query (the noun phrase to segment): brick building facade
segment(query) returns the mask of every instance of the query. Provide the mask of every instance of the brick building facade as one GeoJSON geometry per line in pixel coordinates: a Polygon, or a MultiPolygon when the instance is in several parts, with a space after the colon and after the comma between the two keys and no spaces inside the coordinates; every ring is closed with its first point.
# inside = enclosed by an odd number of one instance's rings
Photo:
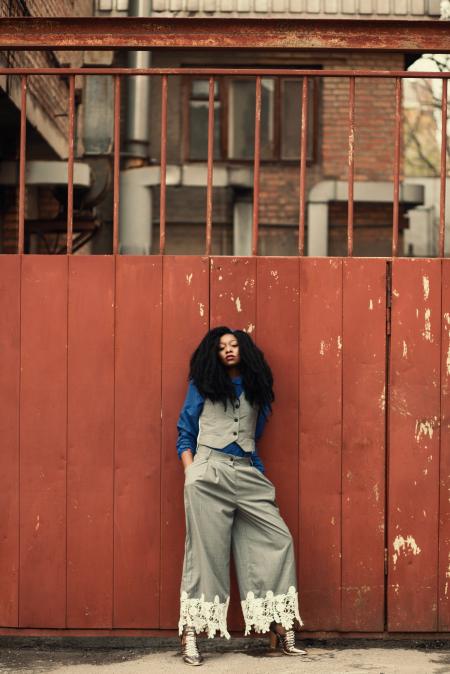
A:
{"type": "MultiPolygon", "coordinates": [[[[356,79],[355,130],[355,255],[389,255],[391,234],[395,96],[392,79],[356,79]]],[[[346,204],[344,190],[348,169],[348,78],[317,78],[310,109],[307,172],[307,244],[309,239],[309,226],[325,213],[326,238],[309,246],[309,254],[345,254],[346,204]]],[[[168,174],[180,176],[167,182],[167,253],[203,253],[206,194],[206,157],[191,152],[205,135],[204,118],[193,116],[202,99],[195,100],[193,83],[182,77],[169,78],[168,146],[167,150],[168,174]]],[[[259,220],[260,224],[260,254],[296,255],[299,211],[299,157],[289,146],[298,143],[292,109],[300,103],[299,96],[291,106],[280,103],[284,84],[274,85],[267,79],[266,93],[273,107],[271,120],[262,123],[268,134],[267,153],[261,160],[259,220]],[[290,128],[290,135],[284,139],[285,128],[290,128]]],[[[253,149],[242,113],[242,99],[231,115],[230,79],[218,92],[216,119],[222,156],[215,156],[215,185],[213,192],[213,254],[247,254],[251,220],[253,149]],[[242,144],[241,155],[235,153],[230,138],[242,144]]],[[[429,0],[396,3],[356,0],[350,2],[304,1],[230,2],[155,0],[152,7],[154,16],[214,16],[217,20],[231,16],[358,18],[427,20],[435,17],[439,6],[429,0]]],[[[151,53],[151,66],[220,66],[303,67],[334,70],[359,69],[401,70],[410,64],[402,53],[357,54],[310,52],[239,52],[190,50],[151,53]]],[[[103,120],[110,120],[113,90],[105,85],[105,94],[95,100],[86,91],[85,78],[77,77],[77,158],[89,166],[93,184],[106,184],[91,201],[92,239],[77,251],[81,253],[111,253],[112,204],[111,189],[107,184],[112,162],[111,144],[86,152],[86,120],[97,120],[93,133],[100,132],[103,120]]],[[[30,78],[27,108],[27,159],[67,159],[67,79],[34,76],[30,78]]],[[[42,185],[27,188],[26,232],[33,222],[49,222],[43,237],[28,238],[28,252],[63,252],[66,235],[52,231],[52,222],[64,219],[63,192],[42,185]]],[[[71,16],[127,16],[128,3],[122,0],[38,1],[31,3],[14,0],[1,8],[2,15],[71,16]]],[[[0,53],[2,64],[35,66],[54,65],[127,65],[125,53],[31,52],[0,53]]],[[[148,111],[149,137],[147,156],[134,157],[123,147],[121,196],[137,170],[160,165],[160,80],[156,77],[151,86],[148,111]]],[[[3,128],[0,161],[17,160],[20,89],[19,78],[0,78],[0,118],[3,128]]],[[[16,189],[0,185],[3,197],[0,213],[1,252],[15,252],[17,243],[16,189]]],[[[154,180],[144,187],[150,191],[151,204],[142,226],[150,231],[151,245],[123,245],[122,252],[158,253],[159,225],[159,180],[154,180]]],[[[400,252],[403,228],[408,226],[406,211],[420,203],[420,188],[401,195],[400,252]]],[[[129,101],[123,88],[121,136],[125,136],[129,101]]],[[[121,234],[128,230],[134,213],[121,212],[121,234]]]]}
{"type": "MultiPolygon", "coordinates": [[[[356,79],[355,129],[355,182],[385,183],[393,181],[394,151],[395,99],[394,81],[387,79],[360,79],[356,79]]],[[[348,169],[348,111],[349,89],[348,78],[324,78],[317,82],[317,95],[312,117],[314,153],[307,166],[307,192],[323,181],[346,181],[348,169]]],[[[299,207],[299,161],[262,161],[260,179],[260,254],[294,255],[297,250],[299,207]]],[[[288,53],[267,55],[243,51],[239,54],[214,54],[202,52],[168,56],[163,53],[155,53],[152,60],[155,67],[196,66],[202,64],[219,67],[228,65],[232,66],[305,67],[331,70],[354,69],[401,70],[405,68],[405,57],[401,54],[376,54],[332,55],[324,53],[288,53]]],[[[203,249],[205,209],[205,189],[179,185],[168,189],[168,225],[167,240],[168,252],[178,252],[183,238],[189,241],[189,252],[201,253],[203,249]]],[[[390,255],[392,205],[390,200],[371,209],[369,201],[355,207],[355,227],[365,227],[367,231],[355,233],[355,255],[390,255]]],[[[183,163],[183,150],[188,122],[181,77],[176,79],[169,91],[168,148],[168,162],[174,164],[183,163]]],[[[214,213],[213,252],[225,254],[233,254],[232,225],[233,204],[238,190],[229,187],[214,190],[214,213]]],[[[346,232],[340,217],[334,221],[334,214],[343,210],[343,204],[330,208],[330,232],[335,226],[338,230],[330,235],[328,253],[332,255],[342,254],[346,232]]],[[[156,85],[152,98],[152,158],[159,163],[160,93],[156,85]]],[[[153,248],[157,249],[159,196],[155,187],[154,229],[153,248]]],[[[240,164],[252,172],[252,160],[240,164]]],[[[406,204],[401,206],[402,214],[410,206],[406,204]]],[[[408,225],[407,220],[402,218],[401,227],[408,225]]],[[[250,189],[246,199],[251,198],[250,189]]]]}
{"type": "MultiPolygon", "coordinates": [[[[33,76],[28,78],[27,95],[27,160],[57,161],[68,157],[68,78],[57,77],[33,76]]],[[[0,159],[4,168],[3,175],[8,174],[12,162],[17,163],[19,153],[20,105],[21,94],[19,77],[0,76],[0,159]]],[[[29,16],[50,17],[93,16],[94,0],[36,0],[29,2],[22,0],[11,0],[0,4],[0,17],[24,17],[29,16]]],[[[11,51],[0,51],[0,65],[4,67],[49,67],[66,66],[78,67],[83,64],[83,53],[79,51],[11,51]]],[[[0,182],[0,252],[8,253],[17,251],[18,204],[18,190],[5,179],[4,183],[0,182]]],[[[52,189],[44,184],[26,187],[26,218],[30,221],[46,222],[56,218],[61,206],[52,189]]],[[[41,241],[38,234],[34,243],[34,252],[53,252],[56,236],[41,241]]],[[[82,80],[76,80],[76,99],[82,101],[82,80]]],[[[78,106],[78,118],[81,123],[81,106],[78,106]]],[[[82,153],[81,144],[77,149],[77,155],[82,153]]]]}

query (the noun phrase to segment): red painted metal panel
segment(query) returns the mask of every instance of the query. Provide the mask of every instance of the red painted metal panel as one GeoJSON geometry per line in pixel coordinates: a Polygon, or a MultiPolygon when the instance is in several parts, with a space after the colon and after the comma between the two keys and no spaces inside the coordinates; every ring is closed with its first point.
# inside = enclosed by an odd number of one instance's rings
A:
{"type": "Polygon", "coordinates": [[[268,476],[277,488],[277,502],[297,545],[298,539],[298,377],[299,355],[298,331],[299,323],[299,294],[298,290],[299,270],[298,260],[294,258],[272,258],[262,257],[257,259],[257,302],[256,317],[258,336],[258,345],[264,352],[273,372],[275,399],[273,406],[273,416],[267,421],[259,446],[268,476]]]}
{"type": "Polygon", "coordinates": [[[441,345],[441,413],[440,462],[440,510],[439,533],[439,607],[438,612],[439,616],[438,625],[439,630],[450,631],[450,497],[450,361],[450,260],[446,259],[442,261],[442,307],[441,324],[442,328],[441,345]]]}
{"type": "Polygon", "coordinates": [[[165,628],[177,627],[179,616],[179,594],[185,538],[183,494],[183,466],[176,453],[177,421],[186,392],[190,355],[208,329],[209,305],[209,278],[208,259],[192,256],[164,256],[163,261],[163,290],[162,409],[161,508],[161,546],[160,627],[165,628]]]}
{"type": "Polygon", "coordinates": [[[116,355],[115,378],[115,482],[114,543],[114,627],[159,627],[160,524],[160,456],[161,434],[161,331],[162,309],[162,258],[158,256],[118,256],[116,260],[116,310],[115,343],[116,355]]]}
{"type": "Polygon", "coordinates": [[[437,627],[438,509],[439,485],[440,365],[441,323],[441,260],[419,259],[393,260],[392,321],[389,410],[389,487],[388,546],[389,562],[388,589],[388,627],[390,631],[435,631],[437,627]]]}
{"type": "Polygon", "coordinates": [[[18,627],[18,584],[19,562],[19,397],[20,375],[20,267],[21,261],[19,256],[0,255],[0,369],[1,375],[0,398],[0,540],[0,625],[18,627]]]}
{"type": "MultiPolygon", "coordinates": [[[[211,258],[210,281],[210,327],[225,325],[232,329],[244,329],[256,339],[256,257],[227,257],[211,258]]],[[[228,613],[228,629],[243,631],[244,626],[234,562],[231,562],[231,588],[230,603],[228,613]]]]}
{"type": "Polygon", "coordinates": [[[67,545],[68,572],[67,577],[67,626],[72,627],[112,627],[113,555],[113,451],[114,429],[114,256],[69,256],[68,335],[68,390],[67,545]]]}
{"type": "MultiPolygon", "coordinates": [[[[0,259],[0,357],[4,363],[1,382],[2,484],[2,526],[0,597],[0,622],[24,628],[134,630],[177,628],[180,572],[184,547],[183,472],[175,452],[176,422],[186,389],[189,356],[210,323],[244,328],[256,337],[274,370],[277,401],[260,445],[269,476],[276,483],[279,506],[296,540],[301,614],[307,630],[383,631],[383,522],[384,490],[385,260],[213,257],[209,282],[209,259],[197,257],[97,257],[23,256],[21,281],[19,255],[0,259]],[[20,554],[18,531],[18,435],[20,378],[20,554]],[[22,282],[21,371],[19,365],[19,291],[22,282]],[[68,608],[66,617],[66,478],[67,482],[68,608]],[[17,622],[18,554],[20,558],[20,618],[17,622]],[[116,317],[114,313],[114,263],[118,266],[116,317]],[[160,432],[164,454],[160,464],[160,432]]],[[[393,261],[393,302],[389,405],[389,630],[412,632],[450,630],[449,438],[450,268],[448,260],[402,259],[393,261]]],[[[233,572],[229,627],[243,629],[233,572]]]]}
{"type": "Polygon", "coordinates": [[[307,629],[335,630],[340,628],[341,540],[341,493],[342,343],[342,261],[338,259],[300,258],[300,350],[299,401],[300,409],[299,432],[300,444],[299,481],[300,495],[299,538],[301,542],[299,557],[299,584],[301,589],[303,620],[307,629]]]}
{"type": "Polygon", "coordinates": [[[384,627],[385,467],[386,286],[386,261],[379,259],[344,259],[343,264],[343,412],[342,483],[342,630],[382,631],[384,627]]]}
{"type": "Polygon", "coordinates": [[[66,627],[66,439],[67,417],[67,261],[65,257],[41,255],[25,255],[22,259],[20,447],[20,611],[19,626],[24,627],[66,627]]]}
{"type": "Polygon", "coordinates": [[[211,298],[210,321],[211,327],[226,325],[232,329],[240,329],[245,330],[255,338],[256,313],[256,257],[211,257],[211,298]]]}

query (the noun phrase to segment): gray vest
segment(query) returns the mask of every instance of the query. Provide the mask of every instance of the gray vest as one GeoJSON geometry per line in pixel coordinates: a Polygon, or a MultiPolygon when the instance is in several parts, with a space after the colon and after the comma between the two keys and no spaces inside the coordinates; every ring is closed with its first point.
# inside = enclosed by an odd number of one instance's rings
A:
{"type": "Polygon", "coordinates": [[[257,405],[252,406],[247,400],[243,391],[238,400],[233,403],[228,400],[226,412],[222,401],[214,402],[206,398],[202,412],[199,418],[199,431],[197,439],[197,446],[201,444],[214,448],[222,449],[232,442],[236,442],[244,451],[250,453],[255,450],[255,434],[258,412],[257,405]]]}

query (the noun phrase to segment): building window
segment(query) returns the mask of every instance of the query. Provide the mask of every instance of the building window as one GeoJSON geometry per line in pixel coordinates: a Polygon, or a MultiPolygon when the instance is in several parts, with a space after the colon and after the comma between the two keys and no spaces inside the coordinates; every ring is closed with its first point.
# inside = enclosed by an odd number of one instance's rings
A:
{"type": "MultiPolygon", "coordinates": [[[[256,93],[254,80],[244,79],[232,79],[229,83],[229,90],[228,140],[228,159],[252,159],[254,152],[254,134],[256,93]]],[[[274,117],[275,83],[274,78],[261,78],[261,119],[260,132],[261,144],[260,155],[262,160],[275,159],[274,117]]]]}
{"type": "MultiPolygon", "coordinates": [[[[281,83],[281,159],[286,160],[299,160],[300,154],[302,87],[303,83],[302,80],[290,79],[283,79],[281,83]]],[[[316,90],[317,79],[313,81],[309,79],[308,104],[308,125],[307,148],[307,161],[312,162],[314,158],[314,139],[316,134],[315,127],[317,121],[316,106],[317,95],[316,90]]]]}
{"type": "MultiPolygon", "coordinates": [[[[209,79],[193,79],[191,83],[189,102],[189,160],[207,160],[208,135],[208,115],[209,83],[209,79]]],[[[215,112],[214,117],[214,159],[219,160],[221,155],[220,113],[221,107],[219,96],[219,82],[215,80],[214,87],[214,108],[215,112]]]]}
{"type": "MultiPolygon", "coordinates": [[[[254,152],[255,92],[255,79],[247,77],[217,77],[215,81],[214,160],[248,162],[253,161],[254,152]]],[[[300,130],[301,124],[302,78],[264,77],[261,80],[261,161],[300,161],[300,130]]],[[[207,161],[208,99],[209,81],[205,78],[187,78],[185,82],[185,122],[183,126],[184,140],[184,161],[207,161]]],[[[310,164],[314,161],[317,117],[317,81],[310,78],[308,98],[308,127],[307,160],[310,164]]]]}

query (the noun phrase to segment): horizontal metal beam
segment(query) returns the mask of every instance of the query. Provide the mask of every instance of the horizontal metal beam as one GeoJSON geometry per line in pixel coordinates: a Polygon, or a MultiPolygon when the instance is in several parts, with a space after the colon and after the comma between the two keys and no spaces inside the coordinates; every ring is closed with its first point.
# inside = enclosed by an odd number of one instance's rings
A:
{"type": "Polygon", "coordinates": [[[449,23],[441,21],[374,20],[288,19],[238,19],[136,18],[132,17],[116,18],[85,17],[81,18],[47,18],[22,17],[0,19],[0,49],[60,49],[158,49],[162,48],[183,49],[195,48],[210,49],[271,49],[387,51],[392,52],[427,52],[450,53],[450,36],[449,23]]]}
{"type": "Polygon", "coordinates": [[[217,68],[187,67],[165,68],[92,67],[47,67],[0,67],[0,75],[46,75],[55,77],[74,75],[86,76],[91,75],[114,76],[114,75],[125,76],[145,75],[149,76],[170,75],[197,76],[238,76],[289,77],[296,78],[305,76],[318,79],[350,77],[359,78],[416,79],[420,78],[450,80],[450,71],[414,71],[350,69],[324,69],[278,68],[247,68],[221,67],[217,68]]]}

